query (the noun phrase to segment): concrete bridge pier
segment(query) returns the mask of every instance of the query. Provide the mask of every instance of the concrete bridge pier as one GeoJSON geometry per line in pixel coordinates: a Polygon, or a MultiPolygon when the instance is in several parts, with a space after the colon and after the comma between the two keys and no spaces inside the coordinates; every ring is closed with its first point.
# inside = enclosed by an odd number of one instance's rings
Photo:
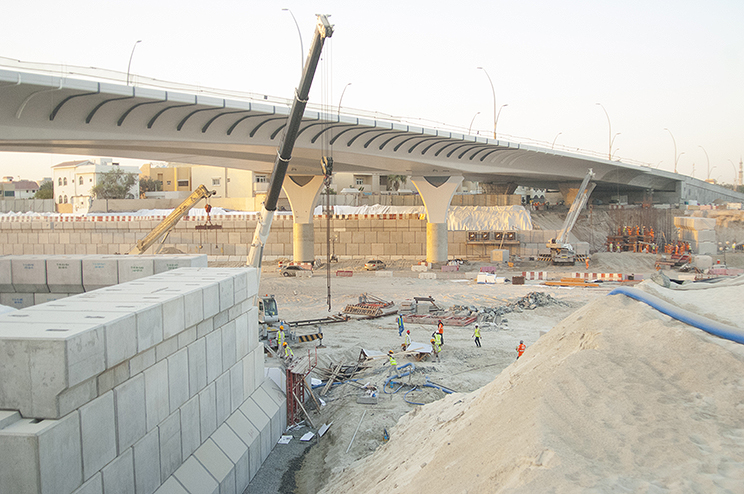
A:
{"type": "Polygon", "coordinates": [[[427,262],[446,262],[448,258],[447,213],[453,196],[463,180],[463,176],[412,176],[411,180],[421,196],[427,213],[427,239],[426,244],[427,262]]]}
{"type": "Polygon", "coordinates": [[[283,189],[287,196],[291,206],[293,215],[293,261],[298,262],[312,262],[314,258],[314,244],[313,211],[323,185],[324,176],[294,176],[288,175],[283,184],[283,189]]]}

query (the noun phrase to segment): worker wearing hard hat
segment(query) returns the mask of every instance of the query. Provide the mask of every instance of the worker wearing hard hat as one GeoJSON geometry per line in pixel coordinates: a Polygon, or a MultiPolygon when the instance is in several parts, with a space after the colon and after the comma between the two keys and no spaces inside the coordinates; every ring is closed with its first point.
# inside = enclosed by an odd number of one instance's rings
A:
{"type": "Polygon", "coordinates": [[[278,348],[282,348],[285,341],[284,325],[280,325],[278,330],[277,331],[277,346],[278,348]]]}
{"type": "Polygon", "coordinates": [[[517,354],[518,352],[517,359],[518,359],[522,356],[526,349],[526,347],[523,340],[520,340],[520,342],[518,346],[516,348],[517,354]]]}
{"type": "Polygon", "coordinates": [[[404,330],[404,322],[403,317],[400,313],[397,318],[397,320],[399,336],[402,336],[402,334],[404,330]]]}
{"type": "Polygon", "coordinates": [[[430,341],[432,346],[433,352],[433,356],[438,362],[439,360],[439,355],[441,348],[439,344],[437,342],[435,338],[432,338],[430,341]]]}
{"type": "Polygon", "coordinates": [[[396,368],[397,366],[397,362],[395,358],[392,350],[389,350],[388,354],[389,364],[392,366],[390,367],[396,368]]]}
{"type": "Polygon", "coordinates": [[[411,343],[410,330],[406,330],[406,333],[404,343],[400,346],[402,346],[403,350],[405,350],[409,347],[411,343]]]}
{"type": "Polygon", "coordinates": [[[291,360],[294,358],[294,354],[290,347],[289,346],[286,341],[282,345],[284,349],[284,358],[287,360],[291,360]]]}
{"type": "Polygon", "coordinates": [[[439,320],[438,323],[438,333],[440,336],[440,345],[444,345],[443,330],[444,326],[441,320],[439,320]]]}

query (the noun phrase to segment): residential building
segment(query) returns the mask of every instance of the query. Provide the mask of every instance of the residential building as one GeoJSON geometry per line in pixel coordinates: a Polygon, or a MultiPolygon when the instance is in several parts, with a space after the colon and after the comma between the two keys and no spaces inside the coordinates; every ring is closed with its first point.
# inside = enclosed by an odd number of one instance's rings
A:
{"type": "Polygon", "coordinates": [[[6,199],[32,199],[39,188],[39,184],[37,182],[29,180],[13,180],[13,177],[4,177],[4,181],[0,184],[1,198],[6,199]]]}
{"type": "Polygon", "coordinates": [[[191,171],[192,165],[176,163],[170,163],[163,165],[155,165],[149,163],[140,167],[140,178],[148,178],[162,182],[162,191],[169,192],[189,192],[193,190],[192,184],[191,171]]]}
{"type": "Polygon", "coordinates": [[[116,163],[112,163],[110,159],[101,159],[99,164],[88,160],[63,162],[52,167],[53,175],[52,179],[54,186],[54,198],[60,212],[79,212],[86,211],[93,199],[91,189],[100,183],[104,174],[110,172],[116,167],[125,172],[135,174],[136,180],[128,193],[131,198],[139,197],[139,168],[132,166],[120,166],[116,163]],[[71,205],[59,207],[59,205],[71,205]]]}

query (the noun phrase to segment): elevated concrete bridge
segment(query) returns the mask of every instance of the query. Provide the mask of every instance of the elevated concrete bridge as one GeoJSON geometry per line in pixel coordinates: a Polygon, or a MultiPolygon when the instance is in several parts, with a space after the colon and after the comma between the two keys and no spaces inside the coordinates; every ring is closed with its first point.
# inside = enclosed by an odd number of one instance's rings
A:
{"type": "MultiPolygon", "coordinates": [[[[310,177],[321,175],[320,159],[331,147],[335,172],[398,174],[411,176],[424,201],[432,228],[430,260],[446,259],[446,209],[461,180],[480,181],[496,193],[511,193],[518,186],[558,189],[569,199],[589,168],[594,169],[597,185],[593,197],[608,201],[612,196],[625,195],[633,202],[652,196],[655,202],[677,202],[692,199],[707,203],[717,198],[744,202],[744,195],[685,176],[651,168],[482,137],[333,112],[308,110],[305,114],[288,173],[294,185],[287,192],[294,212],[307,211],[318,196],[322,181],[310,177]]],[[[101,155],[221,166],[270,173],[290,106],[257,100],[228,99],[202,94],[112,83],[105,80],[73,79],[49,74],[0,69],[0,151],[101,155]]],[[[304,261],[312,252],[312,244],[307,237],[313,216],[297,214],[295,259],[304,261]]]]}

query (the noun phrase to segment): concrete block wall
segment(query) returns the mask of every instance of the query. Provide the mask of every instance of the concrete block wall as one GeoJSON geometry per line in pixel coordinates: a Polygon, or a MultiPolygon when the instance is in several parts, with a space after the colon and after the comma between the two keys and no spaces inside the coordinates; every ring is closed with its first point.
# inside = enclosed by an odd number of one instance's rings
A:
{"type": "Polygon", "coordinates": [[[674,225],[677,229],[678,236],[678,240],[688,242],[693,252],[702,255],[717,255],[717,239],[715,230],[716,222],[716,218],[684,217],[674,217],[674,225]]]}
{"type": "Polygon", "coordinates": [[[207,255],[153,255],[131,256],[99,255],[13,255],[0,257],[0,304],[20,309],[34,305],[60,299],[70,295],[89,291],[130,281],[181,267],[207,267],[207,255]]]}
{"type": "Polygon", "coordinates": [[[259,345],[256,299],[257,277],[253,268],[182,268],[36,306],[0,316],[0,410],[0,453],[0,484],[2,492],[72,494],[122,492],[142,493],[195,492],[242,493],[286,427],[286,398],[273,382],[264,377],[263,348],[259,345]]]}

